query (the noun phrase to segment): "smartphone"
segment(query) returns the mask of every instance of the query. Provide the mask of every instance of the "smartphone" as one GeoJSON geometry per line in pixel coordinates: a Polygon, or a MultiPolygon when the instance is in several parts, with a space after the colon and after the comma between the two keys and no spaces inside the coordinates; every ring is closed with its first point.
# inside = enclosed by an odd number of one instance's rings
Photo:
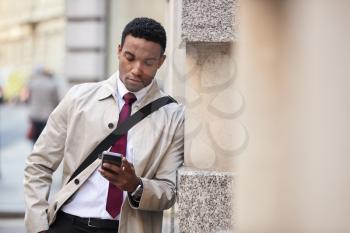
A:
{"type": "Polygon", "coordinates": [[[102,157],[102,165],[105,162],[111,163],[117,165],[117,166],[121,166],[122,162],[122,154],[108,151],[104,151],[102,154],[101,159],[102,157]]]}

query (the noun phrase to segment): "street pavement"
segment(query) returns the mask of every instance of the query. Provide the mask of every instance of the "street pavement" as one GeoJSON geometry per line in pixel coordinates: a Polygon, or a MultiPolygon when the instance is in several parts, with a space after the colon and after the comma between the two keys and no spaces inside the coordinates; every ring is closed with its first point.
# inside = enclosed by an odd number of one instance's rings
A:
{"type": "Polygon", "coordinates": [[[25,133],[28,126],[27,115],[27,110],[25,106],[3,105],[0,108],[0,176],[0,214],[9,213],[18,214],[24,212],[23,191],[23,172],[25,160],[31,149],[31,144],[25,137],[25,133]]]}
{"type": "Polygon", "coordinates": [[[23,191],[23,172],[25,160],[26,157],[30,152],[32,145],[25,137],[25,133],[28,127],[27,108],[21,105],[1,105],[0,108],[0,233],[24,233],[25,231],[23,221],[24,208],[23,191]]]}
{"type": "MultiPolygon", "coordinates": [[[[25,233],[23,219],[25,207],[24,200],[23,181],[25,161],[32,148],[32,143],[24,137],[29,126],[28,115],[28,109],[26,105],[4,104],[0,106],[0,233],[25,233]]],[[[58,170],[54,177],[53,192],[57,190],[60,181],[59,179],[60,175],[58,170]]]]}

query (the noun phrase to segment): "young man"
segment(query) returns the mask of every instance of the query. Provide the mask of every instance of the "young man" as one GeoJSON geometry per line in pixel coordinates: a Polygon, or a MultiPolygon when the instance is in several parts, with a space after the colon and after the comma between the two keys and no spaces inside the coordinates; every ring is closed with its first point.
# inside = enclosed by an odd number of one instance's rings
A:
{"type": "Polygon", "coordinates": [[[97,159],[70,182],[67,181],[76,169],[99,143],[116,128],[118,123],[147,104],[165,95],[160,90],[154,78],[165,59],[166,36],[164,28],[157,22],[148,18],[136,18],[126,25],[123,32],[121,43],[118,48],[119,72],[102,82],[77,85],[71,89],[51,115],[45,128],[34,147],[33,151],[27,160],[25,171],[25,198],[27,206],[25,220],[28,233],[47,232],[54,233],[58,232],[73,233],[83,232],[156,233],[161,232],[163,210],[171,207],[175,201],[175,171],[183,164],[184,110],[182,105],[175,103],[166,105],[138,123],[114,143],[110,150],[124,155],[121,167],[105,162],[101,167],[101,160],[97,159]],[[49,204],[48,199],[52,174],[63,159],[63,186],[49,204]]]}

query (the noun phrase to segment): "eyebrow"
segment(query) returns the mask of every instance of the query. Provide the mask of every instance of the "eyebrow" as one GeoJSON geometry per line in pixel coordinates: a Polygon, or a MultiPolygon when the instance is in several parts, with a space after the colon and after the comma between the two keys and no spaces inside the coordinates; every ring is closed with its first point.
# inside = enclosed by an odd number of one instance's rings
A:
{"type": "MultiPolygon", "coordinates": [[[[134,59],[135,55],[131,52],[126,50],[125,51],[124,53],[129,55],[133,57],[134,59]]],[[[157,58],[155,57],[149,57],[144,59],[145,60],[153,60],[157,61],[157,58]]]]}
{"type": "Polygon", "coordinates": [[[151,57],[149,58],[144,59],[148,61],[149,60],[155,60],[156,62],[157,58],[151,57]]]}
{"type": "Polygon", "coordinates": [[[128,51],[125,51],[124,53],[134,57],[136,56],[132,53],[128,51]]]}

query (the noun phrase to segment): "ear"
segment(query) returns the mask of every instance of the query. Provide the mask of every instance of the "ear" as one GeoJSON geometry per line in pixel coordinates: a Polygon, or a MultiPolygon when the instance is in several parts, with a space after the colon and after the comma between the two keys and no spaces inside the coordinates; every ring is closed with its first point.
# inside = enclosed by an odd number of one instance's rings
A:
{"type": "Polygon", "coordinates": [[[166,55],[163,54],[163,56],[162,54],[158,64],[158,68],[160,68],[164,62],[166,58],[166,55]]]}
{"type": "Polygon", "coordinates": [[[118,59],[121,54],[122,48],[120,44],[119,44],[117,49],[118,59]]]}

